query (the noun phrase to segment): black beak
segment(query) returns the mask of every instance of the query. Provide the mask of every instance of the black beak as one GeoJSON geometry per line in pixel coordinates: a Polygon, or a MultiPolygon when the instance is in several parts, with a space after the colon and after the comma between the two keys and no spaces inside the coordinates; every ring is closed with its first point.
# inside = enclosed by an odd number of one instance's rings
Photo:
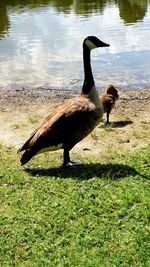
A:
{"type": "Polygon", "coordinates": [[[102,47],[109,47],[110,45],[106,43],[105,43],[102,41],[101,40],[99,46],[102,47]]]}
{"type": "Polygon", "coordinates": [[[110,44],[106,44],[105,42],[105,46],[108,47],[110,46],[110,44]]]}
{"type": "Polygon", "coordinates": [[[96,43],[94,44],[98,47],[109,47],[110,45],[104,42],[97,38],[94,43],[96,43]]]}

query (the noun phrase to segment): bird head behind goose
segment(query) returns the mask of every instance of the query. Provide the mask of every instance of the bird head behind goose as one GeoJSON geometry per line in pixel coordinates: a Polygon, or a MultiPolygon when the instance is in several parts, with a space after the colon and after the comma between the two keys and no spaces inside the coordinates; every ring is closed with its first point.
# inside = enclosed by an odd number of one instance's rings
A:
{"type": "Polygon", "coordinates": [[[94,36],[89,36],[86,38],[85,39],[83,43],[83,46],[87,46],[89,49],[90,50],[100,47],[107,47],[111,46],[109,44],[105,43],[96,37],[94,36]]]}

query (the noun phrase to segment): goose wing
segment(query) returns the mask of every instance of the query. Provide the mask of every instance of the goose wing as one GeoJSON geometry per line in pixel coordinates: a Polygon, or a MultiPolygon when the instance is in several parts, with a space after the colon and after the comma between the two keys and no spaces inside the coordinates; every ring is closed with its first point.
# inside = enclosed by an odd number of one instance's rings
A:
{"type": "Polygon", "coordinates": [[[41,125],[33,132],[31,136],[19,150],[18,152],[29,149],[34,151],[34,154],[38,153],[40,150],[48,148],[56,148],[61,145],[67,145],[71,148],[79,141],[85,137],[91,130],[91,128],[95,128],[94,122],[92,118],[93,116],[92,114],[94,109],[94,105],[87,99],[78,97],[73,99],[67,100],[54,109],[45,119],[41,125]],[[90,124],[87,122],[91,120],[90,124]]]}

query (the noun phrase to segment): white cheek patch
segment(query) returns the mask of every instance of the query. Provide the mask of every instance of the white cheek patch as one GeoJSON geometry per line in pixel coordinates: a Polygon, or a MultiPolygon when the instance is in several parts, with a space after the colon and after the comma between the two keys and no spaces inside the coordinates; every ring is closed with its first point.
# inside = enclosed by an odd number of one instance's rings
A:
{"type": "Polygon", "coordinates": [[[86,44],[89,48],[91,50],[95,48],[97,48],[97,46],[89,40],[86,40],[85,44],[86,42],[86,44]]]}
{"type": "Polygon", "coordinates": [[[44,148],[37,152],[39,153],[36,154],[40,154],[45,152],[58,150],[62,148],[63,146],[63,144],[61,143],[56,146],[52,146],[44,148]]]}

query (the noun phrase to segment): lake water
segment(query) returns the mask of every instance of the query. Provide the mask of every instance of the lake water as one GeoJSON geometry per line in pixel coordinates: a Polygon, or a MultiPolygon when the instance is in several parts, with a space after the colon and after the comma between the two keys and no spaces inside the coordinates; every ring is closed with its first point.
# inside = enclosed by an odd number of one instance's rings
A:
{"type": "Polygon", "coordinates": [[[74,90],[81,89],[83,78],[82,43],[84,38],[89,35],[95,35],[105,42],[110,44],[110,48],[100,48],[92,51],[92,65],[94,77],[97,87],[101,89],[109,83],[125,88],[146,88],[150,87],[150,0],[103,0],[99,1],[81,0],[67,0],[63,1],[45,0],[1,0],[0,7],[0,88],[7,88],[37,87],[48,88],[74,90]]]}

